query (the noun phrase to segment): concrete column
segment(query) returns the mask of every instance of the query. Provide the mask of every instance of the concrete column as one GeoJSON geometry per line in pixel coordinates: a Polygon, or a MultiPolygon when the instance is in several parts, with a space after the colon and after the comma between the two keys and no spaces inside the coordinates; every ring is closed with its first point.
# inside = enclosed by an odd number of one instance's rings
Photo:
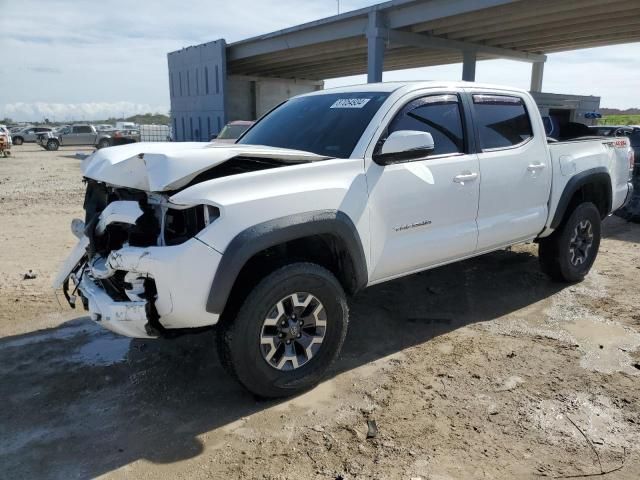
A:
{"type": "Polygon", "coordinates": [[[380,33],[380,28],[384,27],[382,15],[379,12],[374,10],[369,15],[369,23],[367,31],[367,41],[368,45],[367,56],[367,83],[381,82],[384,65],[385,40],[380,33]]]}
{"type": "Polygon", "coordinates": [[[471,82],[475,81],[476,61],[476,52],[471,50],[464,50],[463,53],[463,61],[462,80],[471,82]]]}
{"type": "Polygon", "coordinates": [[[544,69],[544,62],[533,62],[532,65],[531,79],[531,83],[530,92],[541,92],[542,90],[543,75],[544,69]]]}

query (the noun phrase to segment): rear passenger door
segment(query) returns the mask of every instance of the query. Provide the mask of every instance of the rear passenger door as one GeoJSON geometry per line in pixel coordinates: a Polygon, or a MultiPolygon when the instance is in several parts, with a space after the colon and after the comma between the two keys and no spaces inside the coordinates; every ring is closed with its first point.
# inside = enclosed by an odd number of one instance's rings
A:
{"type": "Polygon", "coordinates": [[[93,137],[91,128],[87,126],[73,126],[70,133],[64,136],[64,145],[83,145],[92,144],[92,139],[93,137]]]}
{"type": "Polygon", "coordinates": [[[479,164],[481,177],[478,216],[478,251],[487,250],[534,237],[542,230],[547,220],[552,174],[545,134],[542,123],[537,115],[537,106],[528,96],[510,92],[502,94],[488,93],[469,88],[477,139],[479,164]]]}
{"type": "Polygon", "coordinates": [[[78,145],[95,145],[96,135],[91,127],[87,125],[82,126],[74,127],[74,133],[77,132],[77,136],[76,143],[78,145]]]}

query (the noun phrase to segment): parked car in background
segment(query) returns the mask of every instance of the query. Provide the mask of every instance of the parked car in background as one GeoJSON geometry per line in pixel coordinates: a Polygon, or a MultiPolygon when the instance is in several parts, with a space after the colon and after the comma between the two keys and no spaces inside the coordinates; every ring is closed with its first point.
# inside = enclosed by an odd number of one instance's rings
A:
{"type": "Polygon", "coordinates": [[[57,132],[48,132],[44,135],[40,135],[38,139],[38,144],[48,150],[55,151],[61,146],[94,146],[98,148],[105,148],[112,145],[112,136],[102,132],[98,132],[93,125],[78,125],[68,126],[57,132]]]}
{"type": "Polygon", "coordinates": [[[77,297],[99,325],[131,337],[170,337],[218,324],[217,346],[223,366],[247,388],[261,397],[292,396],[317,384],[339,354],[348,326],[347,296],[365,287],[521,243],[538,242],[541,270],[557,281],[579,282],[587,275],[597,256],[601,235],[601,220],[628,201],[632,190],[629,180],[631,157],[628,138],[577,138],[549,143],[536,103],[527,91],[465,82],[414,82],[369,84],[321,91],[291,98],[264,116],[232,146],[198,143],[148,143],[111,148],[93,153],[81,165],[87,188],[84,204],[86,222],[74,221],[73,231],[80,239],[54,282],[74,307],[77,297]]]}
{"type": "Polygon", "coordinates": [[[101,132],[104,131],[113,131],[115,130],[115,126],[110,124],[96,124],[98,125],[94,125],[97,131],[101,132]]]}
{"type": "Polygon", "coordinates": [[[135,129],[119,129],[112,133],[112,145],[116,146],[139,142],[140,140],[140,131],[135,129]]]}
{"type": "Polygon", "coordinates": [[[224,144],[233,143],[247,130],[256,122],[250,121],[239,120],[237,121],[233,121],[226,124],[217,136],[212,136],[211,141],[217,144],[224,144]]]}
{"type": "Polygon", "coordinates": [[[118,121],[115,125],[115,129],[118,130],[132,130],[137,128],[137,126],[134,122],[122,121],[118,121]]]}
{"type": "Polygon", "coordinates": [[[21,129],[12,134],[12,140],[14,145],[20,145],[26,142],[36,142],[39,133],[50,133],[53,129],[49,127],[40,127],[30,126],[21,129]]]}

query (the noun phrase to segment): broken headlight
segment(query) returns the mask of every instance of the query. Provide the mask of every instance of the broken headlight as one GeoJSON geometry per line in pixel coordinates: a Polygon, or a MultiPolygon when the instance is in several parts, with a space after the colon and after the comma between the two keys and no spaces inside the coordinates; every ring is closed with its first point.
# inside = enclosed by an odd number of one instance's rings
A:
{"type": "Polygon", "coordinates": [[[182,209],[169,208],[165,211],[163,226],[163,235],[164,245],[177,245],[183,243],[196,235],[219,217],[220,212],[217,207],[210,205],[199,205],[182,209]]]}

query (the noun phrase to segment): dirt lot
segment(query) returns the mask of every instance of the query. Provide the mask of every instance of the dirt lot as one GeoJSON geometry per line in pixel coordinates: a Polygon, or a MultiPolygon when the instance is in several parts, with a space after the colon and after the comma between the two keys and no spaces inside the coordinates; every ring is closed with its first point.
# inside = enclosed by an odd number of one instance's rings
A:
{"type": "Polygon", "coordinates": [[[35,146],[14,147],[14,159],[0,159],[0,394],[0,478],[210,478],[317,479],[394,478],[558,478],[607,472],[604,478],[638,479],[640,470],[640,227],[613,217],[606,221],[601,253],[591,274],[582,284],[570,286],[551,283],[539,272],[534,246],[522,246],[367,289],[351,302],[351,326],[343,353],[327,381],[309,393],[287,401],[259,402],[223,373],[212,347],[214,333],[157,341],[128,340],[98,329],[83,313],[59,306],[48,285],[58,265],[75,242],[68,225],[73,216],[81,216],[82,189],[77,150],[46,152],[35,146]],[[367,419],[377,422],[378,436],[367,440],[367,419]],[[22,279],[29,268],[37,274],[36,279],[22,279]]]}

